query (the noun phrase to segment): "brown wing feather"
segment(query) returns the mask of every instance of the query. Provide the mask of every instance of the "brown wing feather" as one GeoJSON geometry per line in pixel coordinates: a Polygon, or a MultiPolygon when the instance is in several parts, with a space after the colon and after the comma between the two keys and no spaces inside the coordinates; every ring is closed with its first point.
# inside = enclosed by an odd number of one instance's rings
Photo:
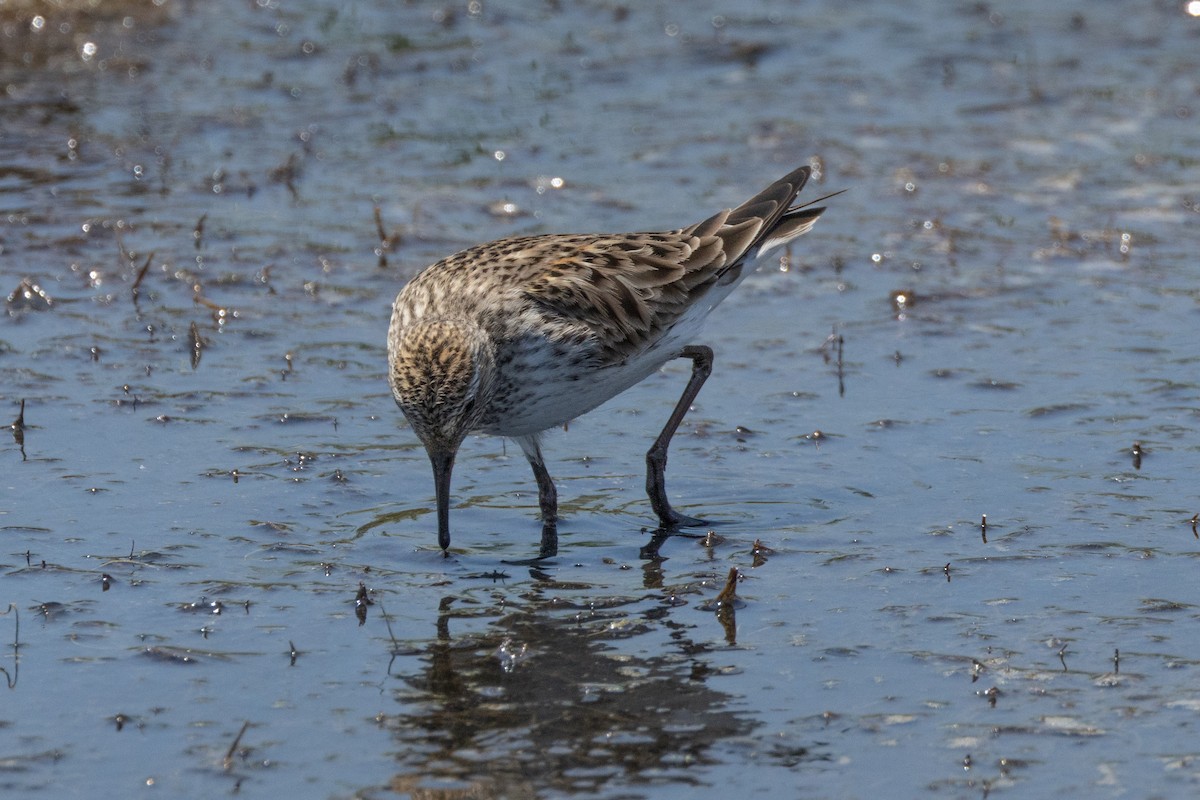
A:
{"type": "Polygon", "coordinates": [[[571,324],[583,324],[593,332],[603,361],[619,361],[658,338],[713,286],[735,278],[745,256],[766,241],[786,240],[807,230],[822,210],[788,210],[810,173],[806,166],[787,175],[739,207],[723,211],[687,228],[672,231],[601,236],[554,236],[554,260],[540,267],[522,288],[525,296],[539,307],[571,324]]]}
{"type": "Polygon", "coordinates": [[[657,338],[694,301],[696,289],[708,271],[706,262],[715,259],[724,263],[721,247],[674,230],[669,232],[590,237],[564,237],[564,244],[573,244],[570,251],[530,279],[523,288],[524,295],[545,311],[573,324],[581,324],[593,331],[601,361],[619,360],[657,338]]]}

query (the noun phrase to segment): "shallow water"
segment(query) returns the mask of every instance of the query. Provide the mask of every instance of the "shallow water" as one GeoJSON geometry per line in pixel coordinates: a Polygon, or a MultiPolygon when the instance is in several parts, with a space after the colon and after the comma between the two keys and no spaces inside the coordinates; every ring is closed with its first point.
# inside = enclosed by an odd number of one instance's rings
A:
{"type": "Polygon", "coordinates": [[[173,796],[566,797],[814,796],[1191,796],[1200,781],[1200,611],[1196,579],[1200,403],[1197,399],[1200,23],[1175,3],[1128,10],[1118,4],[849,6],[836,4],[646,6],[311,3],[168,5],[154,16],[53,19],[42,34],[0,23],[0,295],[36,284],[0,321],[0,405],[26,425],[0,440],[0,604],[0,661],[10,684],[0,708],[0,787],[13,796],[74,797],[154,786],[173,796]],[[820,167],[808,196],[849,187],[786,262],[765,263],[709,320],[717,368],[673,444],[667,487],[682,511],[714,519],[715,541],[670,538],[651,559],[642,458],[687,377],[678,363],[545,441],[563,513],[559,558],[533,569],[505,563],[537,552],[536,490],[517,446],[471,438],[456,466],[453,557],[437,552],[428,461],[392,403],[383,377],[384,337],[392,296],[418,268],[463,246],[517,232],[675,228],[744,199],[798,163],[820,167]],[[731,568],[741,572],[737,607],[711,610],[731,568]]]}

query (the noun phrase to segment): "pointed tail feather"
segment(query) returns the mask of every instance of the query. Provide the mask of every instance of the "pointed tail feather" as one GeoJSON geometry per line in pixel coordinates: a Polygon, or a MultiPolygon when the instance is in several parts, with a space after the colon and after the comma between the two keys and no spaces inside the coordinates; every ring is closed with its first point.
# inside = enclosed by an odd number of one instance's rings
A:
{"type": "Polygon", "coordinates": [[[813,208],[815,204],[844,193],[846,188],[791,207],[778,219],[773,228],[769,228],[757,241],[757,251],[751,255],[757,257],[808,232],[827,208],[823,206],[813,208]]]}
{"type": "Polygon", "coordinates": [[[732,210],[726,224],[735,225],[748,219],[760,219],[763,224],[763,231],[770,231],[779,219],[789,208],[811,174],[811,167],[803,166],[774,182],[764,190],[732,210]]]}
{"type": "Polygon", "coordinates": [[[813,227],[817,220],[825,212],[825,207],[811,208],[805,207],[791,210],[782,216],[771,230],[757,241],[758,249],[756,255],[761,255],[806,233],[813,227]]]}
{"type": "Polygon", "coordinates": [[[737,261],[743,256],[753,259],[809,231],[824,211],[824,207],[812,208],[812,202],[828,199],[824,197],[795,207],[793,203],[810,176],[811,168],[803,165],[776,181],[761,192],[730,212],[723,222],[721,234],[726,244],[726,251],[731,261],[737,261]]]}

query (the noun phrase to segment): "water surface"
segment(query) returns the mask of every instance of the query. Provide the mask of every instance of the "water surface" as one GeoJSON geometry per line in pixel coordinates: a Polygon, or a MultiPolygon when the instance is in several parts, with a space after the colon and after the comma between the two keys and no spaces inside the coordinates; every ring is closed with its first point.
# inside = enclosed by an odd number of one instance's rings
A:
{"type": "Polygon", "coordinates": [[[580,797],[813,796],[1190,796],[1200,780],[1196,562],[1200,408],[1197,386],[1200,23],[1176,3],[855,6],[833,3],[566,5],[304,3],[174,4],[33,21],[18,8],[0,22],[0,295],[12,294],[0,330],[0,421],[24,420],[0,441],[0,600],[6,699],[0,707],[0,786],[13,796],[78,797],[156,787],[172,796],[427,797],[580,797]],[[785,259],[764,264],[709,320],[717,368],[674,442],[667,484],[680,510],[714,520],[715,539],[669,538],[648,558],[652,514],[643,492],[643,456],[687,378],[677,363],[544,442],[563,508],[559,558],[534,568],[507,564],[537,552],[536,490],[519,448],[492,438],[468,439],[456,467],[452,558],[436,550],[429,463],[386,391],[384,333],[394,292],[421,267],[463,246],[514,233],[678,227],[739,202],[802,162],[818,168],[810,193],[850,189],[785,259]],[[736,606],[713,609],[731,568],[741,573],[736,606]]]}

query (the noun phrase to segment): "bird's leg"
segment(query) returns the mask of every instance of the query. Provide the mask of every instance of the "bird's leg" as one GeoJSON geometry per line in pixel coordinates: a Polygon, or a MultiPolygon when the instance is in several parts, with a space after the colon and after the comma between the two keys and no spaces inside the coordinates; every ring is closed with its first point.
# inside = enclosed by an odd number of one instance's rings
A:
{"type": "Polygon", "coordinates": [[[667,462],[668,448],[672,438],[701,388],[712,372],[713,354],[711,348],[702,345],[686,346],[679,356],[692,359],[693,367],[691,377],[666,424],[646,455],[647,469],[646,489],[653,508],[663,528],[671,529],[681,527],[704,525],[704,521],[681,514],[672,509],[666,495],[665,484],[665,470],[667,462]]]}
{"type": "Polygon", "coordinates": [[[534,435],[517,439],[532,469],[538,486],[540,507],[542,520],[542,535],[538,558],[549,558],[557,555],[557,497],[555,485],[545,466],[539,443],[534,435]]]}

